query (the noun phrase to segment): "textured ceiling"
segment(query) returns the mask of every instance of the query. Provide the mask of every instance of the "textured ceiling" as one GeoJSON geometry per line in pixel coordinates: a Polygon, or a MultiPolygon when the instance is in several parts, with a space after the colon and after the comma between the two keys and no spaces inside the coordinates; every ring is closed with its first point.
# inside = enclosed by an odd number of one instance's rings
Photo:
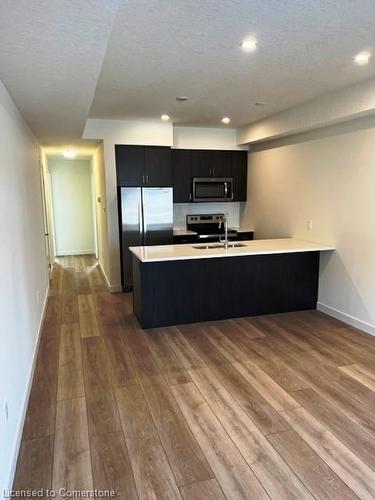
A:
{"type": "Polygon", "coordinates": [[[116,0],[0,0],[0,78],[10,93],[29,125],[43,144],[73,142],[80,138],[87,118],[111,31],[115,12],[116,0]]]}
{"type": "Polygon", "coordinates": [[[205,126],[218,126],[223,115],[232,117],[231,126],[243,125],[340,87],[375,76],[375,57],[366,68],[352,64],[353,55],[362,50],[375,48],[375,0],[119,0],[116,12],[116,0],[0,0],[0,77],[33,130],[44,144],[55,144],[80,139],[88,115],[94,118],[158,119],[162,113],[168,113],[176,123],[205,126]],[[258,41],[258,51],[245,54],[238,46],[246,35],[253,35],[258,41]],[[190,96],[189,102],[177,103],[174,99],[180,95],[190,96]],[[257,107],[252,104],[256,101],[267,101],[267,106],[257,107]]]}
{"type": "Polygon", "coordinates": [[[375,60],[367,67],[358,67],[352,63],[353,56],[361,50],[370,49],[375,42],[375,0],[129,0],[120,2],[90,114],[97,118],[158,118],[163,113],[168,113],[176,123],[217,126],[223,116],[231,116],[233,126],[245,124],[294,105],[336,88],[368,78],[375,74],[375,60]],[[249,35],[255,36],[258,41],[258,50],[254,53],[244,53],[239,46],[242,39],[249,35]],[[190,102],[177,103],[174,98],[180,95],[190,96],[190,102]],[[268,106],[254,107],[254,101],[268,101],[268,106]]]}

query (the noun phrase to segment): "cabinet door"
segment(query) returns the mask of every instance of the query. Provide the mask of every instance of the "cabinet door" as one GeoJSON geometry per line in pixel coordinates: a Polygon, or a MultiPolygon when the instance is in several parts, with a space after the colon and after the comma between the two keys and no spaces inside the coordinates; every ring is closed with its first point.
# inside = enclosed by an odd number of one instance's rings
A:
{"type": "Polygon", "coordinates": [[[117,185],[125,187],[138,187],[143,185],[144,166],[145,156],[143,146],[123,145],[115,145],[116,168],[117,172],[117,185]]]}
{"type": "Polygon", "coordinates": [[[169,147],[149,146],[145,146],[145,167],[144,171],[145,177],[145,186],[150,187],[165,187],[172,186],[171,154],[171,150],[169,147]]]}
{"type": "Polygon", "coordinates": [[[192,181],[191,162],[192,150],[176,149],[171,150],[172,158],[172,172],[174,192],[174,203],[187,203],[191,201],[192,189],[192,181]]]}
{"type": "Polygon", "coordinates": [[[192,177],[199,177],[204,178],[213,176],[213,170],[215,162],[215,151],[209,150],[192,150],[191,162],[192,166],[191,168],[192,172],[192,177]]]}
{"type": "Polygon", "coordinates": [[[232,151],[222,151],[218,150],[214,152],[214,160],[212,174],[210,174],[214,177],[221,177],[225,178],[232,177],[232,151]]]}
{"type": "Polygon", "coordinates": [[[247,165],[248,151],[232,151],[232,169],[233,183],[234,201],[246,201],[247,197],[247,165]]]}

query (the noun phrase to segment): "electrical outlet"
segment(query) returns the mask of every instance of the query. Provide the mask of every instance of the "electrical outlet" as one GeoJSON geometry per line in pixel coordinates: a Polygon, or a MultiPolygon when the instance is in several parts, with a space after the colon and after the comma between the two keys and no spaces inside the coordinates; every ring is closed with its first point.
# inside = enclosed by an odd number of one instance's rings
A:
{"type": "Polygon", "coordinates": [[[9,415],[8,406],[8,402],[6,401],[4,405],[5,419],[6,423],[8,420],[9,415]]]}
{"type": "Polygon", "coordinates": [[[313,227],[313,223],[312,220],[308,220],[307,223],[307,229],[310,231],[312,231],[313,227]]]}
{"type": "Polygon", "coordinates": [[[39,306],[40,303],[40,292],[38,289],[36,292],[36,301],[39,306]]]}

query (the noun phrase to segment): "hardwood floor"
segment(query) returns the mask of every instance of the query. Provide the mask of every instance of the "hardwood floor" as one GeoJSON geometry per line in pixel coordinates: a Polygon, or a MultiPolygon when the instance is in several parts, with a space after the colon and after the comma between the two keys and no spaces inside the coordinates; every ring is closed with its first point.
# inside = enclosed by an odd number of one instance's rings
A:
{"type": "Polygon", "coordinates": [[[180,326],[142,331],[133,315],[131,294],[110,294],[95,260],[88,256],[63,257],[54,265],[48,302],[14,484],[14,489],[114,490],[117,499],[182,499],[186,500],[233,499],[375,499],[375,339],[316,311],[310,311],[180,326]]]}

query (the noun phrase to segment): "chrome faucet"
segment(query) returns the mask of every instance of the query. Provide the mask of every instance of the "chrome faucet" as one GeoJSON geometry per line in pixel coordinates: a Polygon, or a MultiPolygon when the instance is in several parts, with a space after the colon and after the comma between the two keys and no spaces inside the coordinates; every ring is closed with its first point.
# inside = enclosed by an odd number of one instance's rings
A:
{"type": "Polygon", "coordinates": [[[224,247],[226,249],[228,249],[228,220],[227,215],[224,214],[220,216],[219,226],[218,226],[220,230],[222,226],[223,223],[224,225],[224,234],[225,232],[224,247]]]}

